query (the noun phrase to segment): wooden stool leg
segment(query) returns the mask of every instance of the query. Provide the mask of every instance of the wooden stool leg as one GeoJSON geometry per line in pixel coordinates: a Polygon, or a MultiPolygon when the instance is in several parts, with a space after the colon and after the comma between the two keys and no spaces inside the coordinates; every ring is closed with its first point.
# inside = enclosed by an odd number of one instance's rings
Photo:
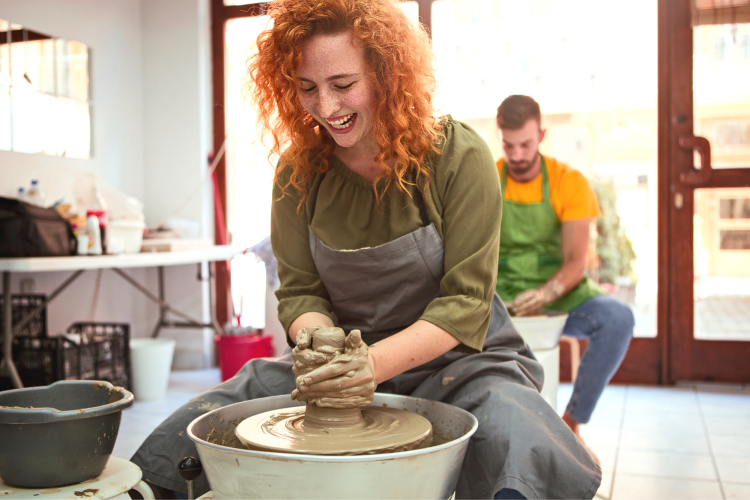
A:
{"type": "Polygon", "coordinates": [[[576,377],[580,362],[580,345],[577,339],[569,336],[564,335],[560,337],[560,341],[568,344],[570,349],[571,367],[571,383],[575,382],[576,377]]]}

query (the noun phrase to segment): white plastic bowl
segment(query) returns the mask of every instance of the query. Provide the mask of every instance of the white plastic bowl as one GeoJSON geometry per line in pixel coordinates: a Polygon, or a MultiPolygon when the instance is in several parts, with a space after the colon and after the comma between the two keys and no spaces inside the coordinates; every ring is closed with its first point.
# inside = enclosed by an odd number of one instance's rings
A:
{"type": "Polygon", "coordinates": [[[114,220],[109,222],[106,235],[107,240],[108,252],[113,253],[139,253],[141,249],[143,233],[146,225],[141,221],[119,219],[121,220],[114,220]]]}
{"type": "Polygon", "coordinates": [[[522,337],[532,350],[551,349],[557,347],[569,314],[556,314],[548,316],[546,315],[522,317],[511,317],[512,322],[522,337]]]}

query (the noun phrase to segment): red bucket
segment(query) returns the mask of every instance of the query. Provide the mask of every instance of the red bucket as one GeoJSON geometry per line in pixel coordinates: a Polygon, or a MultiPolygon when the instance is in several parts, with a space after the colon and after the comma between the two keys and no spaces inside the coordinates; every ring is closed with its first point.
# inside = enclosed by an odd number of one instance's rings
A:
{"type": "Polygon", "coordinates": [[[218,335],[214,338],[218,348],[219,363],[223,382],[234,376],[242,367],[245,363],[251,359],[265,357],[270,357],[274,355],[274,349],[272,343],[272,337],[263,335],[242,335],[238,336],[226,335],[218,335]]]}

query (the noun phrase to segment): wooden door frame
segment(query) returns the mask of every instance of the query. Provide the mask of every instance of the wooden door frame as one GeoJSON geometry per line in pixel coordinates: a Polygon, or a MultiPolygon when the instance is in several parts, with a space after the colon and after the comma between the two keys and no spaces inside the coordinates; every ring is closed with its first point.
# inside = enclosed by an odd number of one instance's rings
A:
{"type": "MultiPolygon", "coordinates": [[[[659,283],[660,290],[668,290],[668,296],[660,303],[659,318],[667,320],[664,350],[662,354],[664,365],[663,376],[668,382],[698,380],[733,382],[747,382],[750,378],[750,365],[746,362],[750,354],[750,342],[698,340],[694,339],[694,257],[693,242],[694,186],[687,185],[681,178],[686,172],[699,173],[694,168],[694,150],[679,147],[680,137],[694,136],[693,65],[693,28],[691,22],[691,0],[659,0],[660,19],[659,92],[659,130],[660,212],[660,241],[659,268],[663,271],[659,283]]],[[[699,188],[750,187],[750,168],[714,169],[709,177],[699,188]]]]}
{"type": "MultiPolygon", "coordinates": [[[[226,137],[225,110],[225,42],[226,22],[232,19],[257,16],[265,13],[266,3],[237,6],[225,6],[222,0],[210,0],[212,65],[213,133],[213,151],[218,153],[226,137]]],[[[231,289],[230,276],[226,262],[217,262],[215,272],[216,291],[215,296],[216,317],[219,324],[224,325],[231,317],[231,289]]],[[[226,155],[219,162],[215,171],[218,187],[219,200],[218,204],[221,208],[221,214],[215,210],[214,217],[216,227],[227,227],[227,186],[226,155]],[[223,216],[223,221],[219,220],[219,216],[223,216]]],[[[221,239],[219,234],[215,231],[214,240],[215,244],[226,244],[221,239]]]]}

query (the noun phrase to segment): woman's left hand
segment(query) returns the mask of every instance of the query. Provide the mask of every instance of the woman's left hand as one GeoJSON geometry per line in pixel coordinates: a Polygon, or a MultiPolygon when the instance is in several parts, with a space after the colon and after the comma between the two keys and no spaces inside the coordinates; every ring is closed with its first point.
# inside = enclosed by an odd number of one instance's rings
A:
{"type": "Polygon", "coordinates": [[[353,330],[347,335],[345,343],[345,352],[337,356],[328,363],[310,372],[297,377],[297,389],[304,394],[307,400],[315,400],[318,406],[340,408],[357,408],[371,404],[373,399],[376,386],[375,368],[372,359],[369,355],[367,345],[361,340],[361,334],[359,330],[353,330]]]}

